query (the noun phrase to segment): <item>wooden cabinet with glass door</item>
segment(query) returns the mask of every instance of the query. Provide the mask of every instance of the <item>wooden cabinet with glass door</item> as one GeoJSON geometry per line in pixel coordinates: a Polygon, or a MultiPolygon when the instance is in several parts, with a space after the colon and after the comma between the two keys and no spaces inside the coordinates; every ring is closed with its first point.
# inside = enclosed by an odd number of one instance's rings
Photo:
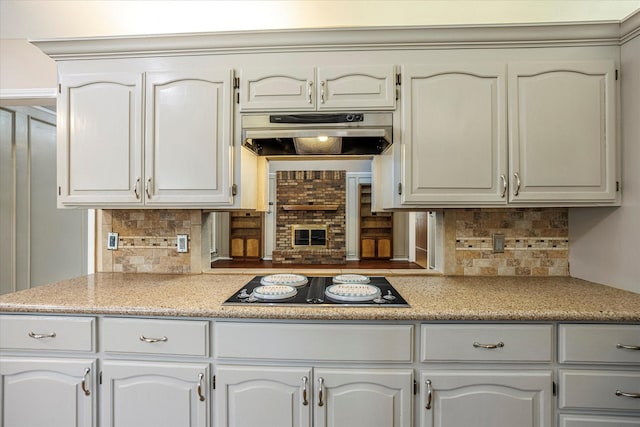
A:
{"type": "Polygon", "coordinates": [[[359,190],[360,250],[360,259],[390,259],[392,255],[393,219],[393,213],[389,212],[372,212],[371,207],[371,184],[360,184],[359,190]]]}
{"type": "Polygon", "coordinates": [[[261,212],[243,211],[235,211],[230,213],[230,256],[235,260],[260,259],[262,254],[262,232],[263,216],[261,212]]]}

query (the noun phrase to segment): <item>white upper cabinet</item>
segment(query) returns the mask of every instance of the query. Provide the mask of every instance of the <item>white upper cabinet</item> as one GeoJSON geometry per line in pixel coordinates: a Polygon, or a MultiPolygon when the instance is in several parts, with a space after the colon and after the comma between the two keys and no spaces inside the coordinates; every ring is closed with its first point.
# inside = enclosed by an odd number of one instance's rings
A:
{"type": "Polygon", "coordinates": [[[616,201],[616,99],[615,66],[614,61],[583,61],[579,62],[518,62],[509,64],[509,96],[510,170],[512,177],[512,187],[509,197],[511,202],[567,201],[612,203],[616,201]]]}
{"type": "Polygon", "coordinates": [[[57,164],[59,204],[63,206],[106,204],[117,204],[140,205],[143,201],[141,192],[142,166],[142,73],[120,73],[60,75],[60,94],[58,100],[58,145],[57,164]]]}
{"type": "Polygon", "coordinates": [[[230,206],[233,202],[231,177],[232,113],[232,71],[228,69],[212,69],[207,71],[88,74],[61,76],[58,159],[59,205],[64,206],[115,207],[153,206],[158,207],[205,207],[230,206]]]}
{"type": "Polygon", "coordinates": [[[493,204],[505,204],[507,189],[505,82],[506,67],[504,63],[491,64],[421,65],[403,66],[402,71],[402,125],[404,154],[402,203],[493,204]]]}
{"type": "Polygon", "coordinates": [[[146,73],[145,191],[146,205],[179,205],[202,206],[231,203],[230,185],[232,128],[231,124],[232,98],[231,72],[226,70],[209,70],[184,73],[146,73]]]}
{"type": "Polygon", "coordinates": [[[395,109],[395,65],[359,65],[357,66],[321,66],[317,67],[305,66],[245,68],[241,69],[239,104],[240,111],[295,111],[340,110],[356,109],[360,110],[383,109],[395,109]]]}

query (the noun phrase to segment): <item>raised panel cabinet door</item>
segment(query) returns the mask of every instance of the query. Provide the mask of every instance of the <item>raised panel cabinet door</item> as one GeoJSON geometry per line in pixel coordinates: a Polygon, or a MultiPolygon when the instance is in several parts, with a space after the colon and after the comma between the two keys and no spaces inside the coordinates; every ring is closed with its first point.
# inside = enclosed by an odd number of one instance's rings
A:
{"type": "Polygon", "coordinates": [[[375,258],[376,256],[376,240],[371,238],[372,239],[361,239],[361,258],[375,258]]]}
{"type": "Polygon", "coordinates": [[[288,110],[296,111],[309,110],[316,110],[315,68],[310,66],[284,66],[277,67],[243,68],[240,75],[240,82],[239,107],[240,111],[265,111],[288,110]]]}
{"type": "Polygon", "coordinates": [[[412,427],[413,373],[412,369],[339,369],[317,368],[314,372],[314,427],[412,427]]]}
{"type": "Polygon", "coordinates": [[[90,427],[95,425],[96,412],[95,407],[96,401],[95,360],[13,357],[0,358],[0,407],[2,407],[0,425],[7,427],[34,427],[38,426],[57,427],[90,427]]]}
{"type": "Polygon", "coordinates": [[[380,258],[391,258],[391,240],[389,239],[382,238],[377,240],[377,257],[380,258]]]}
{"type": "Polygon", "coordinates": [[[60,75],[60,94],[58,98],[58,130],[57,160],[58,200],[61,206],[113,204],[138,205],[143,203],[141,184],[142,170],[142,73],[111,73],[105,74],[60,75]]]}
{"type": "Polygon", "coordinates": [[[507,202],[506,97],[506,64],[463,64],[430,66],[422,65],[404,66],[402,70],[402,96],[403,162],[401,203],[405,205],[418,204],[462,205],[467,204],[488,204],[503,205],[507,202]]]}
{"type": "Polygon", "coordinates": [[[105,360],[102,365],[101,406],[101,426],[107,427],[207,427],[209,423],[210,394],[209,365],[205,363],[176,363],[119,361],[105,360]]]}
{"type": "Polygon", "coordinates": [[[318,110],[329,109],[394,109],[396,99],[395,65],[359,65],[357,66],[318,66],[318,96],[318,110]]]}
{"type": "Polygon", "coordinates": [[[311,368],[299,367],[294,368],[284,367],[230,366],[217,365],[216,370],[216,387],[215,400],[216,413],[215,426],[223,427],[309,427],[311,423],[312,398],[311,389],[311,368]]]}
{"type": "Polygon", "coordinates": [[[509,198],[511,202],[573,201],[577,202],[612,203],[616,202],[616,94],[615,63],[611,61],[585,61],[581,62],[520,62],[508,64],[509,125],[510,181],[509,198]]]}
{"type": "Polygon", "coordinates": [[[232,105],[232,72],[228,70],[209,70],[200,72],[146,73],[146,119],[144,196],[146,205],[199,206],[227,205],[232,203],[231,186],[232,105]]]}
{"type": "Polygon", "coordinates": [[[553,426],[551,413],[552,401],[552,371],[481,371],[457,370],[455,371],[422,371],[420,378],[420,427],[512,427],[516,426],[539,427],[549,427],[553,426]]]}

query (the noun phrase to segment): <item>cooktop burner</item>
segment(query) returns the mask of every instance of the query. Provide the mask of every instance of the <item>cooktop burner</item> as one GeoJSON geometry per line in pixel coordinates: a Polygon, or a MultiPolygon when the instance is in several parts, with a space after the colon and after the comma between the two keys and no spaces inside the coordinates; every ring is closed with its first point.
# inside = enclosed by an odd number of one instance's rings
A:
{"type": "Polygon", "coordinates": [[[354,275],[344,275],[333,277],[307,277],[299,275],[284,275],[282,282],[273,279],[276,275],[271,276],[256,276],[224,302],[223,305],[273,305],[292,306],[315,305],[334,305],[372,307],[409,307],[408,303],[388,281],[385,277],[369,277],[354,275]]]}

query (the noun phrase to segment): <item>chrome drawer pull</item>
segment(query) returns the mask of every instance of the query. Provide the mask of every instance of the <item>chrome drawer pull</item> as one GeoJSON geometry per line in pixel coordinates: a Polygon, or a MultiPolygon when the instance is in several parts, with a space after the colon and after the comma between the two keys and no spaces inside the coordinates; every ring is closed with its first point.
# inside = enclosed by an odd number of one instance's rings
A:
{"type": "Polygon", "coordinates": [[[502,184],[502,190],[500,194],[500,197],[503,198],[506,196],[507,188],[507,181],[505,175],[503,174],[504,175],[500,175],[500,177],[502,184]]]}
{"type": "Polygon", "coordinates": [[[518,172],[514,173],[514,177],[516,181],[516,184],[513,195],[516,196],[520,195],[519,194],[520,189],[521,185],[521,180],[519,174],[518,172]]]}
{"type": "Polygon", "coordinates": [[[146,337],[143,335],[142,335],[139,337],[140,341],[141,341],[149,343],[164,342],[168,341],[168,337],[164,336],[158,338],[146,337]]]}
{"type": "Polygon", "coordinates": [[[633,398],[640,398],[640,393],[634,393],[624,392],[620,390],[616,390],[615,393],[616,396],[628,397],[633,398]]]}
{"type": "Polygon", "coordinates": [[[302,401],[303,406],[307,406],[308,405],[307,392],[307,388],[308,378],[307,376],[303,376],[302,378],[303,386],[302,395],[303,403],[302,401]]]}
{"type": "Polygon", "coordinates": [[[635,350],[640,350],[640,346],[634,345],[627,345],[618,343],[617,345],[616,343],[616,348],[620,349],[635,350]]]}
{"type": "Polygon", "coordinates": [[[197,389],[197,393],[200,401],[205,401],[205,397],[204,396],[202,393],[203,385],[203,381],[204,375],[203,373],[199,373],[197,389]]]}
{"type": "Polygon", "coordinates": [[[91,370],[90,368],[86,368],[84,372],[82,381],[81,386],[82,389],[85,395],[86,396],[90,396],[90,391],[86,386],[87,381],[87,377],[91,370]]]}
{"type": "Polygon", "coordinates": [[[504,347],[506,345],[502,342],[498,342],[497,344],[484,344],[476,342],[474,342],[473,345],[473,347],[478,348],[491,349],[495,349],[504,347]]]}
{"type": "Polygon", "coordinates": [[[31,331],[28,334],[28,336],[35,339],[52,338],[56,337],[56,333],[54,332],[49,333],[45,334],[37,334],[31,331]]]}
{"type": "Polygon", "coordinates": [[[425,409],[430,410],[432,407],[432,401],[433,395],[432,384],[431,380],[427,379],[425,383],[427,387],[427,398],[426,402],[425,409]]]}

